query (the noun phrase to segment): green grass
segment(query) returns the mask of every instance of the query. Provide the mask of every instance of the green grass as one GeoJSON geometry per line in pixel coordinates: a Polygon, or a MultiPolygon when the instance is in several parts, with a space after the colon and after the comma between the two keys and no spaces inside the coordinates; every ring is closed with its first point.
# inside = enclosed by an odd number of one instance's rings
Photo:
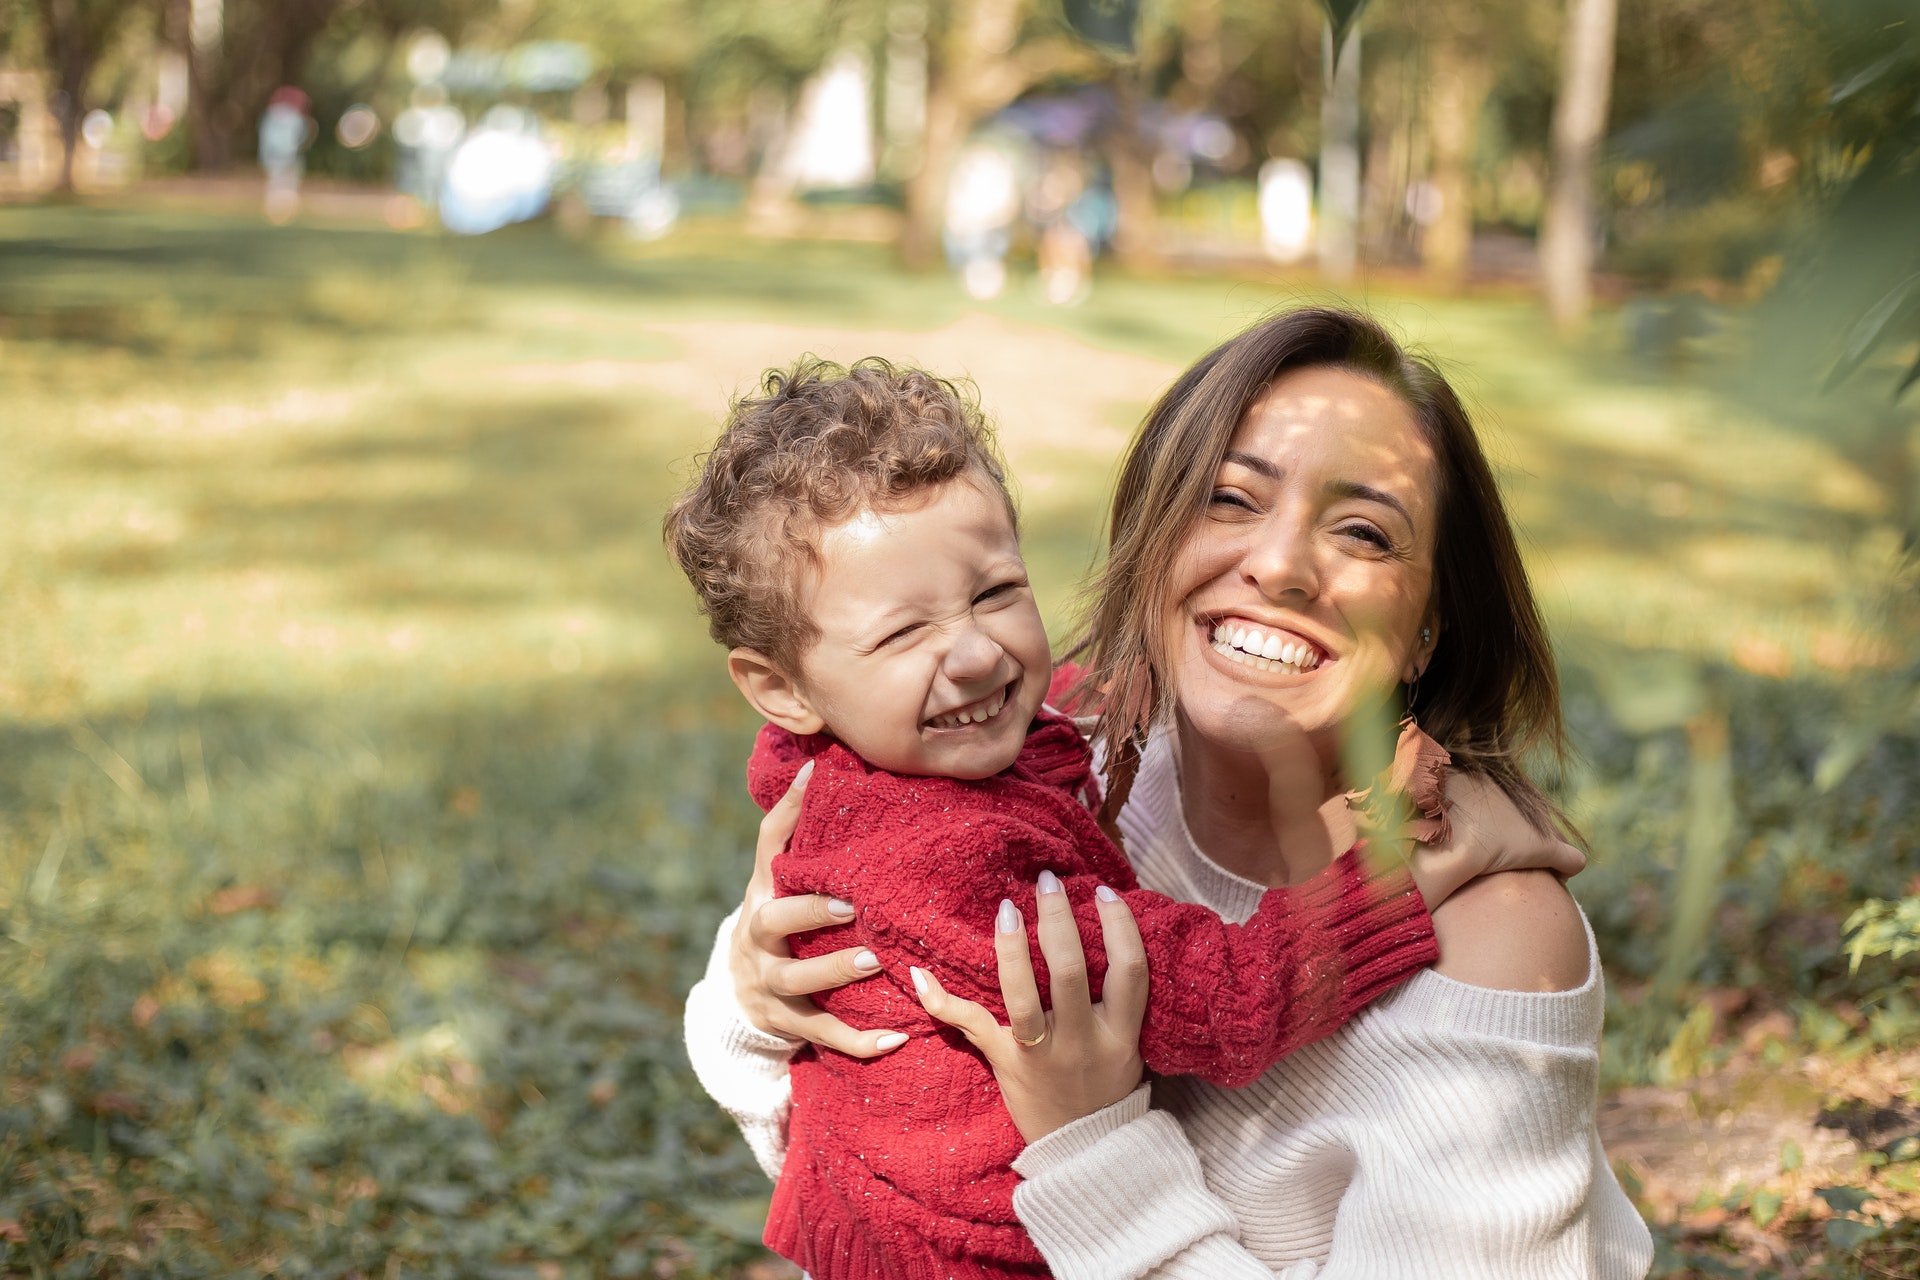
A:
{"type": "MultiPolygon", "coordinates": [[[[1103,278],[1087,306],[1055,312],[1019,289],[981,309],[943,278],[900,275],[874,246],[760,242],[701,226],[653,246],[571,243],[536,225],[474,242],[197,214],[67,208],[0,211],[0,1055],[0,1271],[40,1275],[739,1275],[754,1266],[767,1184],[685,1070],[677,1007],[748,867],[754,816],[739,780],[752,727],[658,541],[659,515],[716,421],[673,374],[728,353],[713,324],[781,325],[828,342],[866,331],[909,345],[986,317],[1007,343],[1051,334],[1087,360],[1131,358],[1146,388],[1271,307],[1316,294],[1289,281],[1103,278]]],[[[1882,967],[1847,976],[1838,923],[1857,900],[1908,896],[1920,867],[1920,743],[1909,711],[1917,639],[1900,533],[1880,478],[1834,441],[1777,420],[1708,376],[1656,382],[1609,352],[1554,347],[1527,302],[1354,293],[1453,367],[1488,433],[1562,650],[1582,760],[1558,781],[1594,840],[1595,867],[1575,885],[1602,934],[1617,990],[1640,995],[1669,954],[1686,866],[1712,861],[1711,925],[1663,1000],[1624,1003],[1610,1033],[1610,1079],[1685,1083],[1734,1051],[1677,1018],[1701,984],[1753,991],[1753,1012],[1793,1011],[1789,1048],[1879,1061],[1916,1043],[1920,1013],[1882,967]],[[1727,767],[1715,773],[1715,725],[1731,733],[1727,767]]],[[[1014,404],[1030,559],[1057,637],[1094,548],[1115,444],[1147,393],[1095,395],[1058,368],[1059,404],[1014,404]],[[1071,403],[1073,431],[1037,434],[1071,403]]],[[[1788,1189],[1781,1247],[1853,1275],[1788,1189]]],[[[1675,1238],[1675,1275],[1704,1247],[1675,1238]]]]}

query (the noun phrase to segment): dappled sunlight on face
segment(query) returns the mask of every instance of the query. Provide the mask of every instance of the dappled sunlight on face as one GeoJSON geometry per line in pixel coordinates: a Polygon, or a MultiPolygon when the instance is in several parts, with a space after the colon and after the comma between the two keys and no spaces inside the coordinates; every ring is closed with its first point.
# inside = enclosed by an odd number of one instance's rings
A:
{"type": "Polygon", "coordinates": [[[1405,403],[1385,387],[1346,370],[1318,366],[1286,374],[1250,410],[1230,442],[1206,510],[1193,526],[1175,570],[1165,643],[1182,720],[1202,738],[1226,750],[1256,750],[1271,733],[1271,711],[1281,711],[1332,749],[1339,727],[1367,700],[1376,699],[1424,661],[1423,624],[1438,638],[1440,623],[1428,615],[1438,514],[1436,459],[1405,403]]]}

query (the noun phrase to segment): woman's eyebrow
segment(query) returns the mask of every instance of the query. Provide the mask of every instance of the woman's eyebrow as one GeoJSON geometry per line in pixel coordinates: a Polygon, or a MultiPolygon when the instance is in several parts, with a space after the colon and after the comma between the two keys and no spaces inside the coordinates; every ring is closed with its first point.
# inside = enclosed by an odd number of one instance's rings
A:
{"type": "Polygon", "coordinates": [[[1264,458],[1240,450],[1229,450],[1223,458],[1223,462],[1230,462],[1253,471],[1267,479],[1278,481],[1283,478],[1283,472],[1278,466],[1264,458]]]}
{"type": "Polygon", "coordinates": [[[1329,496],[1336,498],[1354,498],[1379,503],[1390,507],[1396,511],[1411,525],[1415,522],[1406,506],[1397,498],[1391,494],[1368,485],[1353,481],[1336,481],[1328,483],[1326,490],[1329,496]]]}

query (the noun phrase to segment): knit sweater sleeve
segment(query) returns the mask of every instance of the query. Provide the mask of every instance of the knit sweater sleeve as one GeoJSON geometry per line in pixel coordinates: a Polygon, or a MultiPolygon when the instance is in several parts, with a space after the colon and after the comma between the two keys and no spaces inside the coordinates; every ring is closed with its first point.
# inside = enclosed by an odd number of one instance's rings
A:
{"type": "Polygon", "coordinates": [[[688,993],[683,1024],[690,1063],[702,1088],[735,1120],[762,1170],[777,1182],[784,1160],[792,1093],[787,1064],[796,1046],[748,1024],[737,1002],[726,959],[739,914],[738,909],[721,923],[705,974],[688,993]]]}
{"type": "Polygon", "coordinates": [[[1148,1066],[1163,1074],[1196,1075],[1223,1086],[1245,1084],[1290,1052],[1339,1028],[1367,1003],[1437,957],[1430,920],[1404,866],[1372,871],[1356,850],[1304,885],[1268,890],[1252,920],[1231,925],[1210,909],[1137,888],[1117,853],[1091,825],[1079,840],[1006,814],[982,812],[955,824],[935,824],[916,839],[891,846],[885,858],[848,859],[831,881],[808,886],[847,898],[859,906],[861,934],[891,974],[916,964],[932,970],[946,988],[1005,1016],[993,940],[992,913],[1003,895],[1023,910],[1042,991],[1049,982],[1038,944],[1034,884],[1040,870],[1090,869],[1061,876],[1089,962],[1096,998],[1107,968],[1094,890],[1102,883],[1120,887],[1139,924],[1147,955],[1150,991],[1140,1047],[1148,1066]]]}
{"type": "MultiPolygon", "coordinates": [[[[1370,1002],[1438,958],[1430,917],[1404,865],[1374,866],[1358,848],[1301,886],[1268,889],[1254,915],[1243,924],[1230,924],[1209,909],[1138,888],[1124,895],[1139,924],[1149,966],[1149,999],[1141,1033],[1141,1054],[1149,1068],[1162,1075],[1195,1075],[1228,1088],[1249,1083],[1293,1050],[1338,1030],[1370,1002]]],[[[1073,899],[1083,935],[1099,939],[1097,911],[1090,886],[1073,899]]]]}

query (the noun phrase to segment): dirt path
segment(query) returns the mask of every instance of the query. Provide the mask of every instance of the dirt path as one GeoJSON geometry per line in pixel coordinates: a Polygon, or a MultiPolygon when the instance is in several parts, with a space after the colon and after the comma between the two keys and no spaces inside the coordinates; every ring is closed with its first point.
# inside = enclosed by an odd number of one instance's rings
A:
{"type": "Polygon", "coordinates": [[[1011,460],[1039,451],[1083,452],[1106,459],[1121,449],[1136,411],[1156,397],[1180,370],[1172,364],[1094,348],[1058,330],[971,312],[948,326],[931,331],[851,330],[754,322],[702,321],[648,325],[646,331],[666,338],[681,348],[672,358],[647,361],[594,360],[565,363],[519,363],[502,372],[515,383],[602,389],[643,386],[687,402],[717,419],[734,395],[751,387],[763,369],[786,364],[805,351],[845,363],[872,354],[974,381],[1011,460]]]}

